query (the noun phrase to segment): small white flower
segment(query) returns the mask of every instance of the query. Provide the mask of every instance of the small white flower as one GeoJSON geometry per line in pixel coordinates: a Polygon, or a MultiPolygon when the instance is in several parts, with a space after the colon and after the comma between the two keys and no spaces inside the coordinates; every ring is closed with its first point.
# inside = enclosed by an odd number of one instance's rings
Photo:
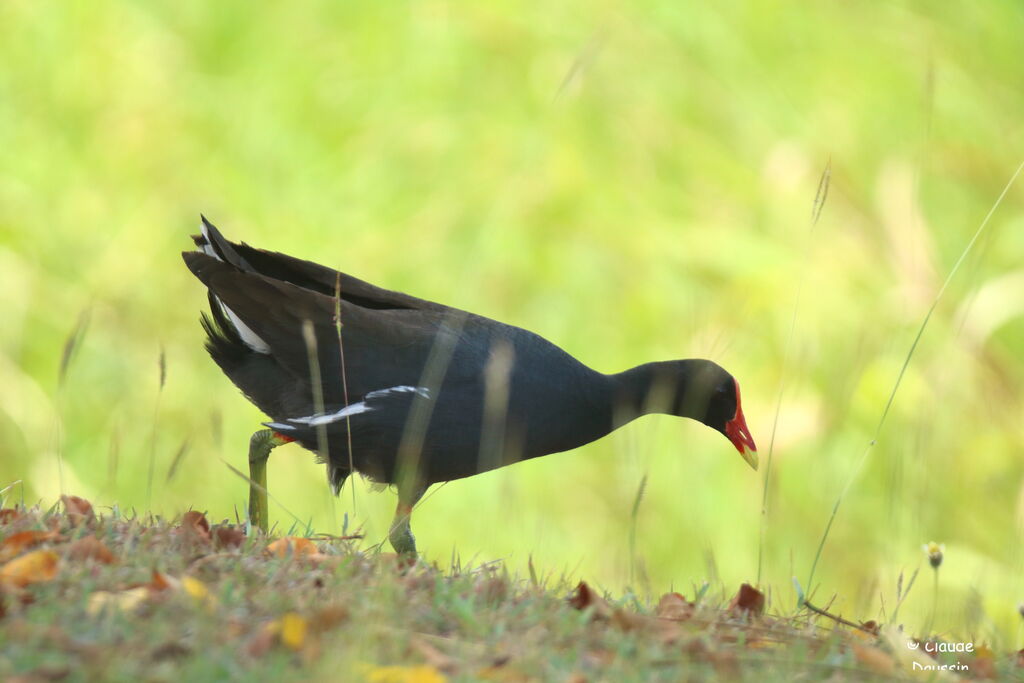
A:
{"type": "Polygon", "coordinates": [[[933,569],[938,569],[941,564],[942,564],[945,548],[944,544],[939,544],[933,541],[922,546],[922,550],[927,556],[930,564],[933,569]]]}

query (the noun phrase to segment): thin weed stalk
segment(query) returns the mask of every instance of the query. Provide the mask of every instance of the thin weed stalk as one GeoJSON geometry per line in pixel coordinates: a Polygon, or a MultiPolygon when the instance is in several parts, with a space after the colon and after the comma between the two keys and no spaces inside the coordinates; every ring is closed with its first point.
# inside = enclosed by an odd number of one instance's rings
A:
{"type": "Polygon", "coordinates": [[[88,327],[91,315],[91,310],[87,308],[80,313],[75,326],[65,341],[62,352],[58,375],[56,426],[52,437],[55,441],[54,447],[58,468],[59,489],[62,495],[66,494],[65,487],[63,464],[63,430],[64,394],[68,372],[72,361],[83,340],[88,327]]]}
{"type": "MultiPolygon", "coordinates": [[[[396,483],[401,492],[403,485],[408,485],[418,478],[419,462],[424,444],[427,428],[432,415],[435,402],[459,340],[464,323],[465,315],[458,312],[451,312],[440,324],[422,373],[419,385],[426,388],[434,401],[415,393],[412,406],[403,431],[398,451],[396,474],[396,483]]],[[[421,499],[414,508],[424,501],[421,499]]]]}
{"type": "MultiPolygon", "coordinates": [[[[761,585],[767,524],[768,498],[775,440],[778,426],[788,367],[792,342],[806,278],[807,268],[801,268],[791,319],[783,349],[783,355],[775,411],[766,462],[763,486],[757,572],[757,584],[761,585]]],[[[829,189],[831,173],[831,159],[829,159],[820,177],[812,210],[806,242],[805,256],[803,263],[809,262],[813,244],[812,237],[819,220],[829,189]]]]}
{"type": "Polygon", "coordinates": [[[842,502],[857,478],[879,437],[911,359],[939,302],[964,261],[986,229],[993,215],[1024,168],[1023,160],[1008,181],[968,243],[962,251],[941,286],[918,329],[908,352],[905,357],[872,438],[867,445],[856,465],[848,476],[844,486],[836,500],[817,548],[810,570],[807,583],[808,591],[813,589],[813,579],[826,542],[842,502]]]}
{"type": "Polygon", "coordinates": [[[891,619],[891,623],[898,623],[897,619],[900,608],[913,587],[921,567],[917,567],[911,577],[905,590],[900,590],[899,585],[897,591],[897,602],[894,608],[891,619]]]}
{"type": "Polygon", "coordinates": [[[630,519],[629,542],[630,572],[630,584],[635,587],[638,562],[636,551],[636,541],[639,509],[645,493],[647,482],[647,473],[642,476],[631,510],[630,519]]]}
{"type": "Polygon", "coordinates": [[[147,477],[147,492],[146,496],[147,504],[147,508],[152,509],[152,492],[155,468],[156,450],[156,444],[158,429],[158,422],[162,395],[166,380],[166,361],[165,350],[161,344],[158,360],[159,378],[158,392],[154,408],[151,431],[149,461],[147,477]]]}
{"type": "MultiPolygon", "coordinates": [[[[336,271],[336,276],[334,300],[334,321],[339,351],[344,404],[344,408],[348,409],[349,401],[345,358],[342,334],[341,307],[341,273],[336,271]]],[[[355,472],[350,422],[350,417],[347,413],[345,417],[349,471],[349,477],[355,477],[355,472]]],[[[353,510],[356,511],[356,488],[353,483],[351,490],[353,510]]]]}

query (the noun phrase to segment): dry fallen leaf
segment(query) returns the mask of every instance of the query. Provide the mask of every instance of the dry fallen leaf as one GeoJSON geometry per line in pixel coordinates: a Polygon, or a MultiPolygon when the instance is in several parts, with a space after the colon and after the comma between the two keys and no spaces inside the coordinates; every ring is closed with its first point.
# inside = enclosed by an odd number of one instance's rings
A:
{"type": "Polygon", "coordinates": [[[762,614],[765,607],[765,598],[764,594],[750,585],[744,582],[728,606],[730,610],[736,610],[756,615],[762,614]]]}
{"type": "Polygon", "coordinates": [[[0,544],[0,562],[4,562],[20,554],[29,548],[47,541],[53,541],[61,539],[60,534],[54,531],[29,530],[16,533],[9,536],[0,544]]]}
{"type": "Polygon", "coordinates": [[[144,602],[151,593],[147,587],[143,586],[118,592],[98,591],[90,595],[87,605],[87,611],[91,616],[95,616],[107,609],[114,609],[122,611],[132,611],[144,602]]]}
{"type": "Polygon", "coordinates": [[[695,604],[686,600],[684,596],[676,592],[671,593],[667,593],[660,599],[655,612],[658,617],[678,621],[685,621],[692,617],[695,610],[695,604]]]}
{"type": "Polygon", "coordinates": [[[305,618],[295,613],[289,612],[284,615],[278,620],[279,628],[278,632],[281,641],[285,646],[294,651],[301,650],[306,640],[308,629],[308,623],[305,618]]]}
{"type": "Polygon", "coordinates": [[[0,510],[0,524],[7,524],[16,520],[22,516],[21,512],[19,510],[12,508],[4,508],[0,510]]]}
{"type": "Polygon", "coordinates": [[[61,500],[65,507],[66,515],[73,525],[78,525],[84,522],[88,522],[95,519],[93,508],[90,502],[77,496],[62,495],[61,500]]]}
{"type": "Polygon", "coordinates": [[[31,584],[49,581],[55,577],[58,571],[58,555],[51,550],[36,550],[8,562],[0,568],[0,583],[15,587],[23,587],[31,584]]]}
{"type": "Polygon", "coordinates": [[[275,632],[268,623],[266,628],[259,629],[255,635],[250,640],[246,646],[246,650],[249,656],[255,658],[261,657],[267,653],[274,644],[277,636],[275,632]]]}
{"type": "Polygon", "coordinates": [[[198,579],[185,575],[180,580],[180,584],[183,591],[197,601],[211,606],[216,604],[216,600],[204,583],[198,579]]]}
{"type": "Polygon", "coordinates": [[[243,529],[233,526],[217,526],[212,528],[210,533],[214,543],[215,547],[219,549],[241,547],[245,540],[245,534],[243,529]]]}
{"type": "Polygon", "coordinates": [[[104,564],[114,564],[117,560],[113,554],[100,539],[94,536],[89,536],[77,540],[68,546],[65,552],[65,556],[71,559],[80,561],[91,560],[104,564]]]}
{"type": "Polygon", "coordinates": [[[294,557],[307,557],[316,556],[320,554],[315,544],[309,538],[293,537],[286,537],[277,540],[269,544],[265,550],[270,554],[281,558],[294,557]]]}
{"type": "Polygon", "coordinates": [[[308,621],[298,613],[290,612],[277,619],[265,624],[247,646],[250,655],[256,657],[261,656],[277,642],[294,651],[301,651],[306,644],[311,629],[308,621]]]}
{"type": "Polygon", "coordinates": [[[984,644],[976,647],[973,658],[970,661],[970,670],[972,678],[981,679],[995,679],[999,676],[995,666],[996,657],[995,652],[990,648],[984,644]]]}
{"type": "Polygon", "coordinates": [[[210,536],[210,526],[204,514],[198,511],[190,510],[183,515],[181,525],[181,529],[187,539],[201,543],[209,543],[211,539],[210,536]]]}
{"type": "Polygon", "coordinates": [[[349,616],[349,611],[343,604],[329,604],[314,613],[310,619],[310,628],[317,633],[321,633],[334,628],[344,622],[349,616]]]}
{"type": "Polygon", "coordinates": [[[585,582],[581,581],[569,601],[570,606],[581,611],[588,608],[593,608],[593,616],[596,618],[610,618],[612,610],[606,601],[595,593],[585,582]]]}
{"type": "Polygon", "coordinates": [[[156,592],[172,589],[176,589],[180,588],[180,582],[176,579],[154,569],[151,576],[151,581],[147,586],[148,589],[156,592]]]}
{"type": "Polygon", "coordinates": [[[366,678],[369,683],[446,683],[448,677],[430,666],[384,666],[370,667],[366,673],[366,678]]]}

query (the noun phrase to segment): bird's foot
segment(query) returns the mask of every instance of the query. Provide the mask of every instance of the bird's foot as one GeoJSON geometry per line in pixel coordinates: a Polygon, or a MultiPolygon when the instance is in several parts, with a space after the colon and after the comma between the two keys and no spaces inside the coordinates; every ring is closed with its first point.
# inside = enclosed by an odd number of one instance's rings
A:
{"type": "Polygon", "coordinates": [[[417,553],[415,538],[411,531],[411,527],[407,518],[403,520],[396,519],[389,532],[389,541],[397,554],[404,557],[415,558],[417,553]]]}

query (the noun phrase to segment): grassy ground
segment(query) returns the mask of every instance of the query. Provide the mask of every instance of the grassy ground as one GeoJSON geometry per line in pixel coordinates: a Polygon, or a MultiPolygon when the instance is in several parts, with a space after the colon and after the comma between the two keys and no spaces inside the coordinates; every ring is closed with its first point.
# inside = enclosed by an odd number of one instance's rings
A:
{"type": "MultiPolygon", "coordinates": [[[[529,577],[511,576],[501,564],[448,568],[401,562],[393,554],[357,551],[350,539],[246,536],[242,527],[227,523],[211,526],[203,514],[190,511],[175,521],[129,518],[115,510],[97,518],[88,501],[66,497],[62,512],[8,507],[0,515],[0,677],[8,681],[104,680],[343,680],[433,682],[448,680],[532,681],[729,680],[890,680],[904,677],[918,665],[963,665],[956,673],[978,677],[1019,674],[1018,655],[988,652],[930,658],[907,647],[908,638],[894,627],[874,624],[842,626],[806,611],[781,617],[765,610],[765,595],[744,585],[727,604],[705,587],[687,596],[669,592],[650,605],[629,596],[610,599],[584,583],[576,585],[533,568],[529,577]]],[[[931,672],[939,681],[949,674],[931,672]]]]}
{"type": "MultiPolygon", "coordinates": [[[[796,604],[795,574],[806,590],[849,617],[890,621],[899,586],[921,570],[899,616],[918,633],[929,630],[1011,651],[1024,645],[1018,606],[1024,598],[1024,183],[1013,187],[931,318],[870,456],[858,468],[921,320],[954,262],[1024,156],[1024,5],[1018,0],[835,2],[616,0],[496,2],[332,0],[258,6],[247,0],[103,0],[74,4],[3,0],[0,11],[0,489],[17,482],[12,499],[49,505],[68,492],[171,519],[192,505],[221,520],[245,505],[246,484],[224,464],[245,470],[247,438],[266,418],[241,397],[204,353],[198,319],[206,294],[179,260],[203,211],[233,239],[318,260],[373,282],[529,328],[601,371],[617,371],[646,361],[685,357],[713,358],[740,379],[749,425],[763,452],[775,432],[773,465],[751,473],[722,436],[690,421],[653,415],[585,448],[461,480],[429,493],[413,525],[425,559],[444,568],[458,553],[526,576],[532,562],[655,604],[664,592],[706,580],[727,598],[742,581],[760,580],[777,612],[796,604]],[[818,179],[831,158],[831,188],[813,235],[808,224],[818,179]],[[937,591],[921,546],[933,539],[947,546],[937,591]],[[808,578],[829,513],[847,485],[847,493],[810,584],[808,578]],[[84,320],[71,363],[60,368],[64,343],[84,320]]],[[[269,464],[274,523],[341,535],[345,518],[375,542],[386,535],[395,500],[356,483],[356,495],[333,499],[313,458],[295,445],[277,449],[269,464]]]]}

